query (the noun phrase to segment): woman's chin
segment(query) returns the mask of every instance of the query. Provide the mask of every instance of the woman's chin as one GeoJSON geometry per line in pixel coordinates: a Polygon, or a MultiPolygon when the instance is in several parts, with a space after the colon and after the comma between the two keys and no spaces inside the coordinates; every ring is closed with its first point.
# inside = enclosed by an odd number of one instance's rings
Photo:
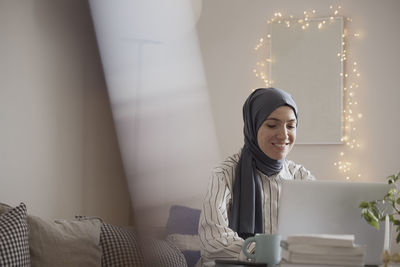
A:
{"type": "Polygon", "coordinates": [[[271,153],[266,155],[268,156],[268,157],[274,160],[281,160],[285,158],[287,153],[271,153]]]}

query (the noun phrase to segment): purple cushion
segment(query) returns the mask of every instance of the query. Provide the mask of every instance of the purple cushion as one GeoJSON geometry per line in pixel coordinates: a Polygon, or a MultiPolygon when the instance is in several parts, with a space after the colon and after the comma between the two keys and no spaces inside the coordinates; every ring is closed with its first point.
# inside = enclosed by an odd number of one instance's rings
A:
{"type": "Polygon", "coordinates": [[[199,209],[195,209],[183,206],[174,205],[170,209],[169,216],[166,227],[166,234],[174,234],[176,233],[190,235],[194,235],[198,234],[198,228],[200,216],[201,211],[199,209]]]}
{"type": "MultiPolygon", "coordinates": [[[[201,210],[182,206],[175,205],[170,208],[169,216],[166,227],[166,235],[175,234],[190,235],[194,236],[198,235],[198,228],[201,210]]],[[[190,267],[194,266],[200,258],[200,250],[182,250],[182,252],[185,257],[188,266],[190,267]]]]}

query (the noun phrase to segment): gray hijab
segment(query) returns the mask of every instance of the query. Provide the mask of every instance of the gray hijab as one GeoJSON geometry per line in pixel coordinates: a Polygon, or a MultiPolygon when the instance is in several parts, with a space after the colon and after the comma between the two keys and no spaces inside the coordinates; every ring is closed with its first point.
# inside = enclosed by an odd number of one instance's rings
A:
{"type": "Polygon", "coordinates": [[[264,227],[262,201],[262,194],[260,181],[257,176],[257,169],[269,176],[276,174],[281,170],[285,159],[277,160],[272,159],[262,152],[258,145],[257,138],[257,133],[259,128],[268,116],[277,108],[284,105],[290,106],[294,111],[297,119],[297,107],[291,95],[282,90],[274,88],[259,88],[252,92],[245,102],[243,108],[244,130],[244,144],[236,170],[233,191],[233,201],[232,208],[229,220],[229,227],[238,233],[238,235],[244,239],[255,234],[264,232],[264,227]]]}

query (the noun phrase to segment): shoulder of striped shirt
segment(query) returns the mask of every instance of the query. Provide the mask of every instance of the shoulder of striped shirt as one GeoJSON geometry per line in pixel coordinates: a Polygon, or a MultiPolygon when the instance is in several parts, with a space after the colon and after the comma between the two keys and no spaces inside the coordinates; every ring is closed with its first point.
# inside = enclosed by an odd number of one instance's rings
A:
{"type": "Polygon", "coordinates": [[[231,168],[237,165],[239,160],[239,154],[235,154],[231,156],[230,156],[223,161],[218,164],[214,169],[214,170],[219,171],[217,170],[222,170],[226,169],[231,168]]]}

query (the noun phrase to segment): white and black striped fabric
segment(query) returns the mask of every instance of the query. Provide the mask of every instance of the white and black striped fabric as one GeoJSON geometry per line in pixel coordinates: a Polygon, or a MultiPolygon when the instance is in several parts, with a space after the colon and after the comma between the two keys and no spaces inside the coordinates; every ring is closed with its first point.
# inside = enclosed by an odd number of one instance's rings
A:
{"type": "MultiPolygon", "coordinates": [[[[203,203],[199,226],[199,235],[202,247],[201,254],[203,263],[209,262],[218,259],[246,260],[241,250],[244,240],[238,234],[228,227],[229,223],[228,219],[230,210],[232,203],[232,196],[236,167],[239,160],[239,154],[235,154],[224,161],[217,167],[213,169],[206,196],[203,203]]],[[[262,187],[264,223],[264,233],[276,233],[277,229],[278,209],[278,204],[280,193],[280,185],[282,180],[300,179],[303,180],[314,180],[315,178],[303,166],[296,164],[292,161],[286,160],[281,171],[277,175],[268,176],[258,171],[262,187]]]]}
{"type": "Polygon", "coordinates": [[[28,227],[26,217],[27,213],[25,204],[21,203],[20,205],[0,215],[0,266],[22,266],[20,267],[30,266],[29,241],[28,227]]]}

